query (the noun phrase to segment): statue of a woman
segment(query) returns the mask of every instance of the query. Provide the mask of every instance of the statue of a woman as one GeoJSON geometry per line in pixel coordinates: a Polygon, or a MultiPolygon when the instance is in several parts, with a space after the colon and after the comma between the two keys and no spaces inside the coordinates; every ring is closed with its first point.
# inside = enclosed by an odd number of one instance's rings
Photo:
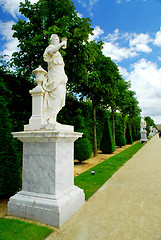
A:
{"type": "Polygon", "coordinates": [[[46,124],[55,124],[57,115],[62,108],[65,104],[66,90],[66,84],[68,79],[65,73],[64,68],[64,62],[59,50],[61,47],[65,48],[66,46],[66,40],[65,40],[60,43],[59,38],[56,34],[52,34],[50,40],[50,45],[46,48],[43,56],[45,61],[48,63],[48,71],[47,76],[43,83],[43,88],[45,92],[44,101],[44,119],[46,124]]]}

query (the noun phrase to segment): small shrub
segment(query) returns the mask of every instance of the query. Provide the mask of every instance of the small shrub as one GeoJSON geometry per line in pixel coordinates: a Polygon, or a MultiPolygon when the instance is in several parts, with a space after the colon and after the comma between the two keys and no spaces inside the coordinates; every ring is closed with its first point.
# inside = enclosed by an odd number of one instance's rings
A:
{"type": "Polygon", "coordinates": [[[86,160],[90,158],[92,154],[91,145],[88,139],[86,138],[80,138],[76,140],[74,146],[74,159],[76,159],[80,162],[86,160]]]}
{"type": "Polygon", "coordinates": [[[92,154],[92,149],[91,144],[88,138],[89,136],[88,132],[85,129],[84,119],[82,115],[81,114],[81,110],[77,110],[77,115],[75,119],[75,131],[82,132],[83,134],[82,138],[77,139],[74,144],[74,159],[76,159],[80,162],[86,160],[90,158],[92,154]]]}
{"type": "Polygon", "coordinates": [[[111,129],[109,120],[107,119],[105,119],[104,127],[103,132],[102,138],[100,146],[100,151],[101,149],[102,153],[109,154],[113,152],[114,150],[115,152],[115,144],[113,138],[111,129]]]}
{"type": "Polygon", "coordinates": [[[123,134],[123,132],[120,132],[120,135],[117,135],[116,140],[116,145],[122,147],[120,146],[125,146],[126,144],[126,140],[123,134]]]}

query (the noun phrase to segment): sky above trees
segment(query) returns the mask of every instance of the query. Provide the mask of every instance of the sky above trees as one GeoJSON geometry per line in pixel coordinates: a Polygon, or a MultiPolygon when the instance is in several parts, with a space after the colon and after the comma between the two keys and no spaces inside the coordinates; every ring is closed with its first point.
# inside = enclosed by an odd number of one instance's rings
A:
{"type": "MultiPolygon", "coordinates": [[[[153,118],[156,123],[161,123],[161,41],[161,0],[74,0],[73,2],[80,17],[87,17],[91,19],[91,24],[94,29],[94,35],[89,37],[90,40],[101,40],[104,42],[103,55],[110,57],[117,64],[124,79],[130,80],[132,84],[132,88],[136,93],[140,108],[142,109],[142,116],[149,116],[153,118]]],[[[11,29],[12,25],[18,21],[22,16],[18,12],[20,0],[1,0],[0,5],[0,55],[7,54],[11,56],[14,51],[18,51],[17,46],[19,40],[11,38],[13,33],[11,29]]],[[[31,0],[32,4],[38,1],[36,0],[31,0]]]]}

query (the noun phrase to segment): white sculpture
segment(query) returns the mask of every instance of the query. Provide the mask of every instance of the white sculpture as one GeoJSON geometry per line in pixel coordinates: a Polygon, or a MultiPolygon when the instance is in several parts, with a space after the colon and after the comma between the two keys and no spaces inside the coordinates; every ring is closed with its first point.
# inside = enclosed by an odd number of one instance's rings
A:
{"type": "Polygon", "coordinates": [[[66,73],[65,75],[64,66],[64,62],[59,50],[61,47],[66,48],[67,40],[66,38],[63,38],[61,43],[60,43],[58,35],[54,34],[52,34],[50,40],[50,45],[46,48],[43,56],[45,61],[48,63],[48,70],[47,77],[44,79],[43,84],[43,88],[45,92],[44,101],[43,111],[44,117],[44,123],[47,124],[55,124],[57,115],[62,108],[65,104],[66,90],[66,84],[68,79],[66,73]]]}
{"type": "Polygon", "coordinates": [[[68,79],[65,73],[64,68],[64,62],[62,57],[59,51],[60,48],[66,48],[67,42],[67,38],[62,38],[62,41],[60,43],[58,35],[52,33],[50,40],[50,44],[45,50],[43,55],[44,59],[48,64],[48,73],[40,66],[36,69],[33,72],[35,76],[35,81],[38,85],[33,89],[29,91],[32,96],[32,115],[29,121],[29,125],[25,125],[24,128],[25,131],[34,130],[40,130],[38,129],[44,130],[55,129],[73,131],[73,126],[69,126],[60,124],[55,121],[59,112],[65,104],[66,92],[66,84],[68,79]]]}
{"type": "Polygon", "coordinates": [[[140,140],[142,143],[147,141],[147,137],[146,124],[146,120],[145,122],[144,117],[141,118],[140,129],[141,139],[140,140]]]}
{"type": "Polygon", "coordinates": [[[145,130],[146,126],[146,120],[145,122],[144,117],[141,117],[141,130],[145,130]]]}
{"type": "Polygon", "coordinates": [[[66,87],[67,77],[64,70],[64,64],[63,59],[59,51],[60,47],[65,48],[67,40],[64,40],[60,43],[57,35],[53,34],[50,39],[51,43],[46,49],[44,53],[44,59],[48,64],[48,73],[40,66],[33,71],[37,85],[34,89],[30,90],[32,97],[32,115],[29,120],[29,124],[24,126],[24,132],[13,133],[13,136],[23,142],[23,169],[22,190],[10,198],[8,205],[8,211],[10,215],[22,217],[38,221],[58,227],[62,225],[66,221],[84,204],[85,198],[84,191],[76,186],[74,184],[74,141],[83,136],[82,133],[74,132],[74,126],[59,124],[56,121],[57,114],[65,104],[66,87]]]}

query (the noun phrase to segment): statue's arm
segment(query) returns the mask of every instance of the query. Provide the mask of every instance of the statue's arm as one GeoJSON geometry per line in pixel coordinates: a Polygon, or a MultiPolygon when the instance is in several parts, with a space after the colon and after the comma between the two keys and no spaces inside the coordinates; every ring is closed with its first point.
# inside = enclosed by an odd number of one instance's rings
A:
{"type": "Polygon", "coordinates": [[[53,45],[53,46],[48,49],[48,54],[52,55],[60,49],[61,47],[66,45],[66,43],[67,42],[63,41],[56,46],[53,45]]]}

